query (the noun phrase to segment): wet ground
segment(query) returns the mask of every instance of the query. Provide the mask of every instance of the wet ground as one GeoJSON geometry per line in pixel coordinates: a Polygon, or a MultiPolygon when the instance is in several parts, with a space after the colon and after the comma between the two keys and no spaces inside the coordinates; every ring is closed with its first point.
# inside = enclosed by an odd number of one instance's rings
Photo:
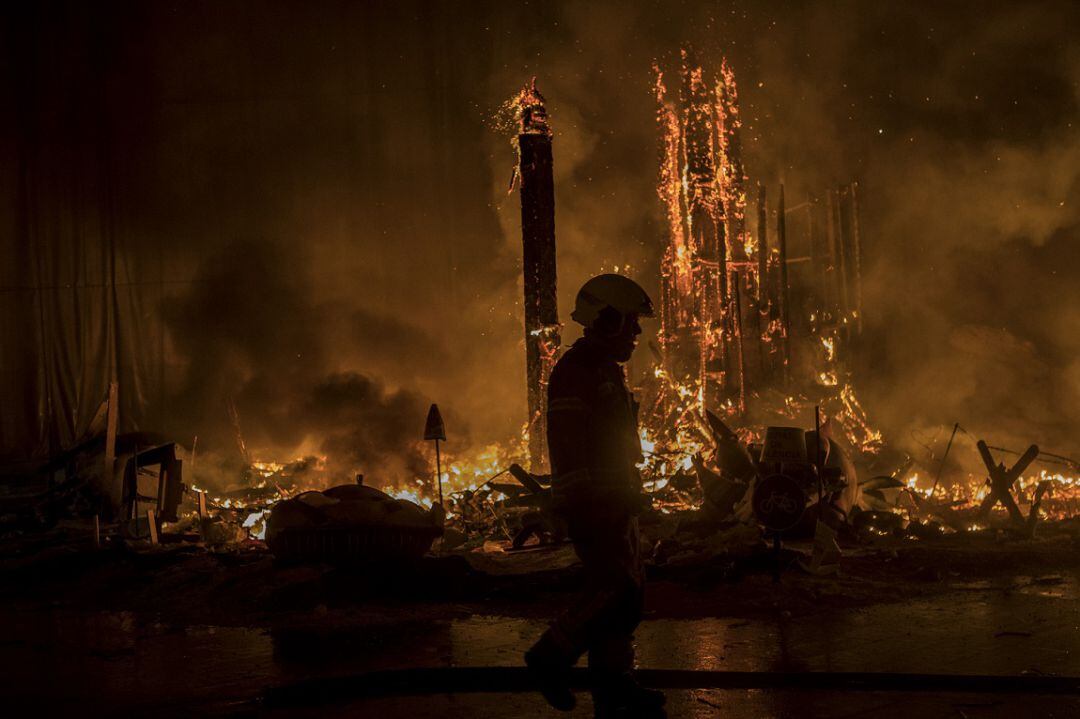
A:
{"type": "MultiPolygon", "coordinates": [[[[345,717],[403,717],[556,716],[537,695],[525,691],[462,692],[390,697],[361,696],[346,679],[373,670],[398,670],[405,687],[413,669],[490,667],[493,683],[511,677],[496,668],[519,666],[521,654],[544,627],[541,618],[501,615],[497,606],[457,606],[452,619],[384,616],[381,621],[345,626],[317,608],[310,620],[269,628],[178,624],[131,611],[89,611],[61,603],[54,607],[8,605],[0,615],[5,630],[0,645],[0,690],[15,716],[54,714],[152,716],[247,715],[345,717]]],[[[654,611],[638,631],[638,664],[650,670],[701,670],[766,673],[773,677],[789,672],[820,672],[825,689],[728,686],[722,689],[670,689],[670,716],[797,717],[954,717],[1080,716],[1080,694],[1051,695],[1011,690],[1010,677],[1080,676],[1080,610],[1077,574],[1071,571],[1053,575],[1012,577],[1010,582],[951,582],[935,597],[794,615],[779,609],[772,618],[727,616],[720,596],[713,617],[667,618],[654,611]],[[916,691],[919,675],[1000,675],[1001,685],[996,692],[916,691]],[[863,690],[841,689],[827,678],[850,672],[894,673],[889,679],[863,690]]],[[[591,716],[588,694],[582,693],[576,716],[591,716]]]]}
{"type": "MultiPolygon", "coordinates": [[[[521,655],[581,582],[569,546],[515,554],[488,551],[444,556],[378,570],[321,566],[281,566],[258,544],[216,553],[198,545],[91,547],[84,535],[60,532],[10,543],[0,553],[0,702],[6,716],[80,716],[543,717],[556,716],[530,688],[521,667],[521,655]]],[[[726,554],[685,565],[651,566],[647,616],[638,633],[638,658],[644,679],[668,690],[671,717],[1027,717],[1080,716],[1080,526],[1047,527],[1036,540],[1017,541],[992,532],[927,541],[888,538],[845,549],[840,577],[812,577],[788,565],[778,585],[772,579],[773,554],[726,554]]],[[[576,716],[591,716],[590,696],[583,690],[576,716]]]]}

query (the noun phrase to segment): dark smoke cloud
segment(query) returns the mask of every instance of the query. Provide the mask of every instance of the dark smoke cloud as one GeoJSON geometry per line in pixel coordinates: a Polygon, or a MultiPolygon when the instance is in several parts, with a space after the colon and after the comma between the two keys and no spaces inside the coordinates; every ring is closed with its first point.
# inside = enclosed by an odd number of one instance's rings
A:
{"type": "Polygon", "coordinates": [[[401,390],[389,394],[378,382],[354,372],[345,372],[328,376],[316,384],[291,418],[320,439],[319,449],[339,466],[365,470],[378,481],[394,480],[399,481],[429,475],[429,459],[418,450],[416,418],[421,415],[425,405],[414,394],[401,390]]]}
{"type": "Polygon", "coordinates": [[[339,479],[361,471],[377,483],[406,481],[428,472],[417,441],[426,408],[424,400],[409,389],[389,390],[380,381],[348,367],[367,351],[375,361],[406,347],[413,352],[427,343],[421,332],[385,317],[373,318],[358,310],[348,317],[348,332],[336,333],[331,325],[341,315],[332,307],[316,303],[303,256],[279,242],[249,240],[230,244],[205,259],[188,291],[168,301],[163,309],[178,355],[186,360],[182,382],[173,399],[178,432],[201,426],[203,444],[217,456],[240,458],[240,436],[252,459],[283,460],[304,452],[326,457],[329,475],[339,479]]]}
{"type": "MultiPolygon", "coordinates": [[[[1077,21],[1076,6],[1041,3],[983,12],[972,6],[888,10],[872,5],[855,14],[821,70],[845,91],[830,104],[833,128],[816,147],[837,149],[866,192],[868,333],[860,374],[870,408],[898,443],[919,452],[912,435],[938,436],[940,451],[952,423],[957,420],[973,435],[1020,449],[1034,441],[1049,449],[1075,454],[1080,417],[1076,382],[1077,334],[1061,318],[1077,316],[1080,293],[1066,278],[1080,267],[1075,249],[1080,225],[1080,134],[1075,124],[1080,100],[1080,59],[1061,28],[1077,21]]],[[[819,10],[811,27],[823,28],[832,19],[819,10]]]]}
{"type": "MultiPolygon", "coordinates": [[[[534,74],[547,98],[554,128],[560,304],[565,319],[576,288],[590,275],[619,265],[655,290],[664,230],[654,189],[656,149],[650,66],[655,59],[673,68],[681,43],[692,42],[701,61],[715,68],[728,56],[740,85],[747,173],[796,200],[852,178],[861,183],[866,261],[866,340],[856,362],[864,405],[894,440],[920,452],[916,438],[939,436],[955,422],[1003,443],[1037,440],[1049,449],[1075,453],[1080,420],[1080,295],[1077,283],[1080,53],[1073,38],[1080,16],[1076,3],[844,2],[259,3],[103,4],[95,7],[97,27],[124,30],[103,34],[106,123],[113,131],[121,234],[165,254],[178,289],[166,308],[177,366],[169,368],[176,421],[186,433],[232,437],[223,398],[234,396],[243,431],[250,444],[341,453],[351,465],[386,444],[407,474],[427,400],[449,412],[450,444],[502,439],[520,430],[525,414],[517,196],[505,195],[514,158],[507,138],[488,129],[495,108],[534,74]]],[[[92,32],[74,21],[63,33],[92,32]]]]}

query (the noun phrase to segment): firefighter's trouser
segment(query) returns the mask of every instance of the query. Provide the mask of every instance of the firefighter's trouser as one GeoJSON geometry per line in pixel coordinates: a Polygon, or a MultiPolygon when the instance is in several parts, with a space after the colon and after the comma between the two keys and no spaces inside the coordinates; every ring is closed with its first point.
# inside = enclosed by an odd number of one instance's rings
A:
{"type": "Polygon", "coordinates": [[[644,575],[637,518],[626,512],[605,516],[570,517],[568,522],[570,536],[583,566],[585,589],[570,608],[559,617],[545,633],[539,643],[561,654],[567,665],[573,665],[587,650],[590,670],[605,675],[621,674],[632,670],[634,660],[633,633],[641,619],[644,595],[644,575]]]}

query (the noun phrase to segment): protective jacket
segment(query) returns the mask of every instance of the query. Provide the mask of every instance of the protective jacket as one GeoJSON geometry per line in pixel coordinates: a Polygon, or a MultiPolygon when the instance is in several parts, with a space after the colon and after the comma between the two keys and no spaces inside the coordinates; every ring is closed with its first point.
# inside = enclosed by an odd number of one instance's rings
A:
{"type": "Polygon", "coordinates": [[[573,515],[579,510],[637,513],[641,505],[641,481],[637,466],[642,458],[637,422],[638,405],[626,385],[624,371],[618,363],[608,357],[601,343],[587,337],[577,340],[553,368],[548,387],[547,433],[552,473],[553,505],[558,510],[573,515]]]}

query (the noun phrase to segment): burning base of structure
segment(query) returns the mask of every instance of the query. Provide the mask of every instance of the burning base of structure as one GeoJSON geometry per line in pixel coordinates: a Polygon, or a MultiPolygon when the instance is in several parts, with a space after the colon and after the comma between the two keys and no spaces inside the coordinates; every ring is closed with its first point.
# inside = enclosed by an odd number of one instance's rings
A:
{"type": "MultiPolygon", "coordinates": [[[[785,431],[806,413],[808,398],[781,396],[769,414],[775,425],[738,425],[731,416],[685,408],[672,432],[643,427],[642,485],[650,505],[641,518],[654,564],[707,559],[721,549],[760,546],[776,532],[787,541],[812,540],[820,523],[828,526],[843,546],[870,544],[888,536],[926,542],[960,533],[989,533],[1022,539],[1035,536],[1042,524],[1080,517],[1080,474],[1070,459],[1031,448],[1023,454],[978,442],[986,471],[965,473],[949,464],[939,445],[921,459],[891,451],[882,441],[859,445],[850,439],[865,436],[863,415],[834,414],[815,426],[785,431]],[[793,479],[798,488],[798,516],[787,527],[770,526],[754,502],[764,479],[782,475],[793,479]],[[775,438],[783,432],[807,438],[795,455],[776,454],[775,438]]],[[[328,476],[323,462],[311,457],[284,464],[257,462],[246,468],[233,488],[212,491],[195,481],[183,483],[168,507],[168,476],[146,460],[190,465],[191,453],[176,445],[171,451],[122,452],[115,460],[114,476],[139,476],[135,503],[112,507],[100,484],[101,446],[69,461],[71,476],[52,490],[7,501],[0,529],[5,537],[32,536],[62,521],[93,520],[95,543],[191,543],[225,551],[266,551],[266,528],[276,506],[291,505],[342,479],[328,476]],[[144,458],[133,470],[136,455],[144,458]]],[[[564,537],[559,518],[547,511],[548,477],[527,473],[528,442],[521,436],[513,442],[447,457],[442,479],[446,489],[445,510],[433,521],[433,479],[418,477],[415,484],[387,488],[405,516],[432,530],[431,538],[446,531],[435,552],[503,551],[558,544],[564,537]]],[[[345,511],[333,528],[348,534],[350,524],[370,526],[345,511]]],[[[355,484],[326,492],[378,492],[355,484]]],[[[843,392],[830,406],[844,408],[843,392]]]]}

